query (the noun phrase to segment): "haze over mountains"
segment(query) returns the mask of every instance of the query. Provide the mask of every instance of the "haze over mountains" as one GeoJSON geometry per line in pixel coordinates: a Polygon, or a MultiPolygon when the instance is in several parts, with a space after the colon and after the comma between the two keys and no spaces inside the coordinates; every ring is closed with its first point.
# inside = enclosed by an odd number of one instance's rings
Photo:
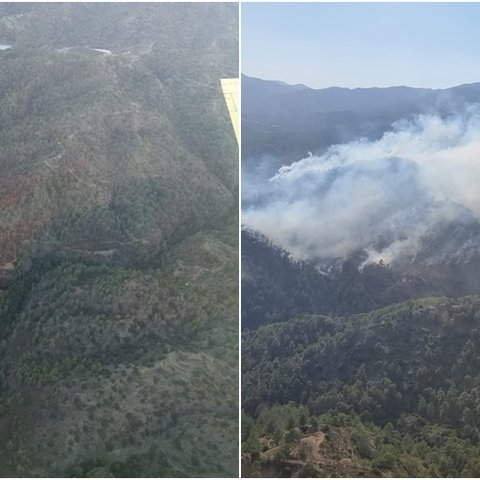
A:
{"type": "Polygon", "coordinates": [[[289,163],[305,156],[308,151],[319,154],[330,145],[349,142],[357,138],[365,137],[371,140],[377,139],[390,128],[391,124],[400,119],[411,119],[418,113],[448,113],[467,103],[477,102],[480,94],[480,83],[464,85],[447,89],[428,89],[399,86],[387,88],[360,88],[354,89],[334,87],[322,89],[314,89],[301,85],[288,85],[282,82],[262,80],[242,75],[242,151],[247,163],[255,156],[270,155],[277,157],[279,162],[289,163]]]}
{"type": "Polygon", "coordinates": [[[242,383],[244,472],[249,476],[466,476],[479,474],[478,453],[479,424],[468,413],[477,404],[480,381],[478,355],[474,352],[479,329],[478,298],[480,291],[480,208],[478,191],[480,148],[480,83],[443,90],[418,89],[403,87],[360,89],[331,88],[319,90],[244,77],[242,96],[243,129],[242,134],[242,328],[242,383]]]}
{"type": "Polygon", "coordinates": [[[219,79],[238,76],[238,5],[229,4],[0,4],[0,43],[12,46],[0,52],[0,318],[1,355],[0,470],[6,476],[236,476],[238,443],[237,236],[238,152],[219,79]]]}

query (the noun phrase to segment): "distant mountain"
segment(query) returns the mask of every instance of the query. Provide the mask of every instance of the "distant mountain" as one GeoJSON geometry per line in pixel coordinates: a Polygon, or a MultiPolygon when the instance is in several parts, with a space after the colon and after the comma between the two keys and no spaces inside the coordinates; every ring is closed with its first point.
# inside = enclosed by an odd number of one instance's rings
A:
{"type": "Polygon", "coordinates": [[[469,84],[446,89],[436,89],[414,88],[402,86],[385,88],[358,88],[352,89],[335,87],[319,89],[314,89],[302,86],[290,86],[281,82],[260,80],[252,77],[242,76],[242,154],[247,168],[255,162],[255,158],[264,155],[271,155],[278,158],[276,166],[303,158],[309,152],[320,153],[331,144],[348,142],[361,137],[375,139],[390,128],[391,124],[400,119],[407,119],[419,113],[437,112],[447,114],[467,103],[480,102],[480,83],[469,84]]]}
{"type": "Polygon", "coordinates": [[[238,150],[219,79],[238,76],[238,4],[73,4],[0,4],[0,43],[12,46],[0,53],[0,473],[5,476],[69,476],[80,477],[237,476],[238,466],[238,150]]]}

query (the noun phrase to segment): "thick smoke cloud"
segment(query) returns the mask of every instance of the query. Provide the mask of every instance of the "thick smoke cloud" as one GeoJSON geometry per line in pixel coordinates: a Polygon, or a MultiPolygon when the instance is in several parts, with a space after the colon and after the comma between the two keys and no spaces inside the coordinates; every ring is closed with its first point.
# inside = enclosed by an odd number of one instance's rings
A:
{"type": "MultiPolygon", "coordinates": [[[[391,262],[396,259],[415,255],[426,232],[436,225],[454,220],[471,221],[475,217],[480,217],[480,106],[470,106],[460,114],[442,118],[436,115],[422,115],[412,122],[399,121],[377,141],[361,140],[346,144],[333,146],[321,156],[312,155],[279,170],[267,180],[246,174],[243,180],[243,224],[261,232],[298,258],[309,259],[344,256],[357,249],[365,249],[370,255],[369,260],[391,262]]],[[[259,164],[259,171],[268,171],[268,158],[259,164]]]]}

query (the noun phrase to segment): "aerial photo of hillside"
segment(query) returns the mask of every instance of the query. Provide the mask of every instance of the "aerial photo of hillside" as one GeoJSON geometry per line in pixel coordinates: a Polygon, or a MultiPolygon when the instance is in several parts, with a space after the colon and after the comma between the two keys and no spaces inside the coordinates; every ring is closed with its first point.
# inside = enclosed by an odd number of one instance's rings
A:
{"type": "Polygon", "coordinates": [[[480,477],[480,101],[480,74],[476,22],[480,21],[480,5],[421,4],[267,4],[242,7],[242,49],[244,72],[242,90],[242,476],[251,477],[480,477]],[[272,53],[281,44],[282,58],[272,53]]]}
{"type": "Polygon", "coordinates": [[[1,3],[0,8],[0,473],[7,477],[233,477],[238,475],[238,147],[220,80],[238,77],[238,5],[218,3],[109,4],[95,3],[1,3]]]}

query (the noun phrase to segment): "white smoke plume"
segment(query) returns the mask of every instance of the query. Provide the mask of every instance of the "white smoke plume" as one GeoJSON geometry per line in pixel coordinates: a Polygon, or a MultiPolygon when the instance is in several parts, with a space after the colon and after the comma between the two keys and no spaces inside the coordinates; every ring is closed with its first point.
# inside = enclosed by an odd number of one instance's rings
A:
{"type": "Polygon", "coordinates": [[[400,256],[411,256],[415,254],[420,240],[427,230],[438,222],[454,220],[462,216],[480,218],[480,107],[474,104],[460,114],[444,118],[437,115],[421,115],[414,122],[399,121],[377,141],[362,140],[333,146],[320,156],[311,155],[289,166],[283,167],[265,183],[244,182],[244,208],[242,220],[245,225],[262,233],[300,259],[344,256],[356,249],[366,249],[372,261],[382,260],[389,262],[400,256]]]}

